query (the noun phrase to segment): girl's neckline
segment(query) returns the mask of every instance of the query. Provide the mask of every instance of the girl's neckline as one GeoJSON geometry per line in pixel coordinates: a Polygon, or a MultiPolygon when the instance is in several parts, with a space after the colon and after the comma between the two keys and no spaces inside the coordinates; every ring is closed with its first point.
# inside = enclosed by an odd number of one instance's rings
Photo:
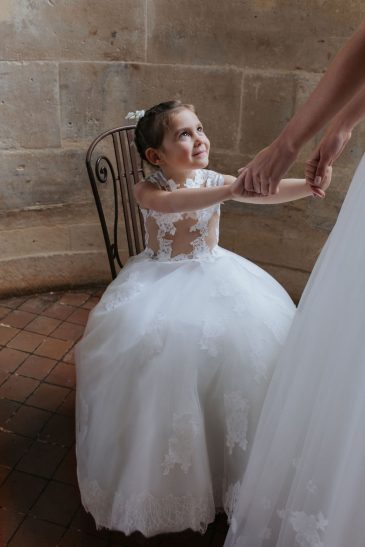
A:
{"type": "Polygon", "coordinates": [[[187,178],[183,184],[178,184],[171,178],[167,179],[167,178],[163,173],[161,169],[159,169],[153,174],[158,174],[164,186],[166,186],[171,190],[175,190],[182,187],[189,188],[195,188],[201,186],[202,178],[202,173],[200,168],[195,170],[194,178],[187,178]]]}

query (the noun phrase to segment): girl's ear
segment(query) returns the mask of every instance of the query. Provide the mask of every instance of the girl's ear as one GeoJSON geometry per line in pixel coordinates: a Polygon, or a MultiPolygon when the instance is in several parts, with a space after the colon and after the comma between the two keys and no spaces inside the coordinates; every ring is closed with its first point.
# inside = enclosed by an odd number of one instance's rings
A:
{"type": "Polygon", "coordinates": [[[145,155],[147,159],[150,163],[154,165],[159,166],[161,162],[161,158],[159,153],[158,150],[157,150],[153,148],[149,148],[145,150],[145,155]]]}

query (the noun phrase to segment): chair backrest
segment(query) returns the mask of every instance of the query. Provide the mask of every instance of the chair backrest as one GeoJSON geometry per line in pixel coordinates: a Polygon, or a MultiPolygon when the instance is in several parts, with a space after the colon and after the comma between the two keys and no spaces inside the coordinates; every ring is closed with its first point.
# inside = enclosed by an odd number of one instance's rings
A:
{"type": "Polygon", "coordinates": [[[134,143],[134,125],[119,127],[103,132],[91,143],[86,156],[86,165],[101,225],[108,257],[112,278],[116,277],[118,269],[123,267],[119,247],[121,232],[119,224],[121,210],[124,223],[128,251],[129,257],[142,251],[145,245],[142,215],[135,201],[133,187],[144,175],[142,163],[134,143]],[[111,215],[113,222],[106,222],[111,215]]]}

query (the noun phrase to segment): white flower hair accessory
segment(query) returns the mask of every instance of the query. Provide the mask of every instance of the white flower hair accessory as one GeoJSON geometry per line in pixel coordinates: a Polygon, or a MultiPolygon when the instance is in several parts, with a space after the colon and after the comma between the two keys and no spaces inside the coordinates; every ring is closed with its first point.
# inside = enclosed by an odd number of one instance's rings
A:
{"type": "Polygon", "coordinates": [[[128,112],[128,113],[125,117],[125,119],[136,119],[137,121],[144,116],[145,112],[144,110],[137,110],[134,112],[128,112]]]}

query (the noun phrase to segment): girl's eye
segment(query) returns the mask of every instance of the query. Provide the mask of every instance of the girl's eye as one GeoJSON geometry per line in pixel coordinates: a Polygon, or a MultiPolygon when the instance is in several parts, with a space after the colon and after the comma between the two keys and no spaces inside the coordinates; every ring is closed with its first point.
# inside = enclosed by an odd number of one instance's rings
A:
{"type": "Polygon", "coordinates": [[[180,137],[185,136],[190,136],[189,132],[187,131],[183,131],[180,135],[180,137]]]}
{"type": "Polygon", "coordinates": [[[204,130],[202,126],[200,126],[196,129],[199,130],[197,131],[203,133],[204,131],[204,130]]]}

